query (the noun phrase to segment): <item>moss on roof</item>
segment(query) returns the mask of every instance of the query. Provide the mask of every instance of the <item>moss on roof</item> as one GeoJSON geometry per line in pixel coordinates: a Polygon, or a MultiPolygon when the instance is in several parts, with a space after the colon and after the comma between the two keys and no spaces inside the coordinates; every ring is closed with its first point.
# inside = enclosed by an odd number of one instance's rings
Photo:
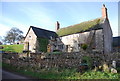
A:
{"type": "Polygon", "coordinates": [[[63,36],[73,34],[87,31],[91,29],[97,29],[102,27],[98,26],[103,20],[103,18],[98,18],[93,20],[92,20],[80,23],[80,24],[73,25],[71,26],[67,26],[69,27],[59,29],[56,33],[60,36],[63,36]]]}

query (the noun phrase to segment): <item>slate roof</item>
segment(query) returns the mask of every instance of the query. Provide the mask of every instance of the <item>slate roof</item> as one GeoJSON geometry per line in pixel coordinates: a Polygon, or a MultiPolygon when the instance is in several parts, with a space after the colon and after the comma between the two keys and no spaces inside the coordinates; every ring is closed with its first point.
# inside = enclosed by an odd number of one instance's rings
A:
{"type": "Polygon", "coordinates": [[[63,28],[59,29],[57,32],[57,33],[59,36],[63,36],[73,34],[87,31],[91,30],[95,29],[93,30],[97,29],[101,29],[103,27],[99,26],[101,25],[99,24],[103,22],[104,18],[98,18],[96,19],[84,22],[70,26],[63,28]]]}
{"type": "Polygon", "coordinates": [[[57,34],[55,32],[47,30],[41,28],[33,27],[35,26],[30,26],[30,29],[31,27],[38,38],[39,38],[43,37],[41,38],[46,38],[51,39],[51,37],[54,38],[58,37],[57,36],[57,34]]]}
{"type": "Polygon", "coordinates": [[[116,37],[113,37],[113,47],[120,47],[120,36],[116,37]]]}

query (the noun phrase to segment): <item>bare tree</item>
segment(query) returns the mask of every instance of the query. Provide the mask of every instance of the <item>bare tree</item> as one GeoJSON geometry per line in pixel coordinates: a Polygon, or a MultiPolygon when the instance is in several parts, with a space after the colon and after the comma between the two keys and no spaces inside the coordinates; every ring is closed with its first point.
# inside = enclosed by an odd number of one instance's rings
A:
{"type": "Polygon", "coordinates": [[[23,32],[19,29],[14,27],[9,30],[11,31],[8,31],[6,36],[4,38],[4,42],[8,43],[13,44],[18,41],[20,41],[23,37],[23,32]]]}

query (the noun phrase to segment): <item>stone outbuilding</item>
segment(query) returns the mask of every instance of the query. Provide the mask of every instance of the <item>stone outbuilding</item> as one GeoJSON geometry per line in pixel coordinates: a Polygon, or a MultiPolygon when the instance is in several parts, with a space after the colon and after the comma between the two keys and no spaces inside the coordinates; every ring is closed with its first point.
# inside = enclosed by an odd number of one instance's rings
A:
{"type": "Polygon", "coordinates": [[[51,31],[36,27],[32,26],[31,25],[25,37],[24,44],[24,50],[27,51],[29,50],[31,52],[35,52],[33,53],[38,52],[47,52],[47,47],[49,43],[49,40],[57,38],[57,34],[55,32],[51,31]]]}
{"type": "Polygon", "coordinates": [[[113,37],[113,51],[118,52],[120,52],[120,36],[116,36],[118,37],[113,37]]]}

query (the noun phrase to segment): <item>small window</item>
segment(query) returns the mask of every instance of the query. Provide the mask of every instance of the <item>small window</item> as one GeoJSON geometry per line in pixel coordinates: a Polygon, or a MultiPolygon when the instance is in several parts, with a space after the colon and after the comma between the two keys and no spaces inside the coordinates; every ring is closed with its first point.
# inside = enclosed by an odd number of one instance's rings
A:
{"type": "Polygon", "coordinates": [[[60,49],[63,49],[63,45],[58,45],[59,50],[60,49]]]}
{"type": "Polygon", "coordinates": [[[66,45],[66,50],[68,53],[68,49],[70,45],[66,45]]]}
{"type": "Polygon", "coordinates": [[[78,48],[79,47],[82,45],[78,44],[78,48]]]}

